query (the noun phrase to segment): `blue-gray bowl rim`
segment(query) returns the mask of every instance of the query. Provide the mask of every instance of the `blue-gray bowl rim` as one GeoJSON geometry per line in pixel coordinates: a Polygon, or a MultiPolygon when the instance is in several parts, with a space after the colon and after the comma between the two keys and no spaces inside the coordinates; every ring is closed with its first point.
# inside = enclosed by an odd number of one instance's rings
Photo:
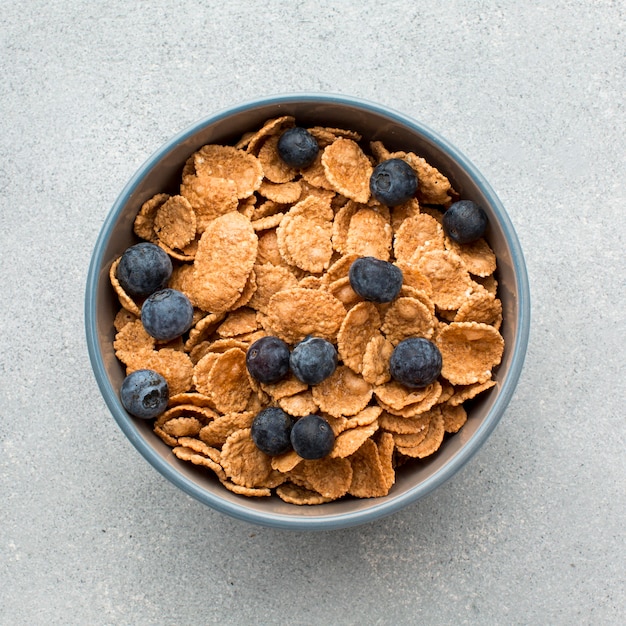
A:
{"type": "Polygon", "coordinates": [[[104,221],[95,244],[88,272],[85,294],[85,324],[88,352],[97,383],[107,405],[118,425],[131,443],[149,463],[167,479],[190,496],[218,511],[237,519],[269,527],[297,530],[331,530],[355,526],[390,515],[428,494],[451,478],[476,454],[499,422],[513,395],[523,369],[530,329],[530,291],[525,260],[515,229],[503,205],[490,185],[469,159],[446,139],[427,126],[391,108],[361,98],[330,93],[286,93],[245,101],[231,107],[224,108],[197,121],[175,135],[158,149],[140,166],[119,195],[104,221]],[[168,465],[145,441],[121,405],[116,391],[110,383],[99,348],[96,325],[96,291],[105,247],[111,230],[133,192],[145,175],[177,144],[184,141],[204,127],[234,114],[261,106],[287,104],[295,102],[338,104],[357,107],[383,116],[408,127],[435,143],[466,171],[489,200],[503,229],[515,268],[516,286],[519,314],[511,365],[497,398],[489,413],[475,433],[450,462],[419,484],[393,500],[378,502],[374,498],[369,507],[358,511],[314,517],[293,516],[255,511],[217,497],[203,489],[168,465]]]}

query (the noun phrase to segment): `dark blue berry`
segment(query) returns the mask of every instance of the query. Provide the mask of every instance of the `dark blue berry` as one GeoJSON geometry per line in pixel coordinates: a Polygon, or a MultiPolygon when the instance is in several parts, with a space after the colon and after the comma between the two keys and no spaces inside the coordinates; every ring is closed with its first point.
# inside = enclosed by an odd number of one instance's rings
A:
{"type": "Polygon", "coordinates": [[[372,257],[360,257],[353,262],[349,271],[349,279],[352,289],[360,296],[366,300],[382,303],[391,301],[397,297],[402,286],[403,278],[402,271],[396,266],[388,262],[372,257]]]}
{"type": "Polygon", "coordinates": [[[418,180],[414,171],[408,163],[401,159],[388,159],[382,162],[375,167],[370,179],[370,190],[375,199],[387,206],[395,206],[403,203],[415,196],[418,186],[418,180]]]}
{"type": "Polygon", "coordinates": [[[338,358],[337,352],[333,344],[321,338],[315,337],[307,337],[302,341],[296,345],[291,354],[290,361],[291,370],[297,379],[305,383],[311,385],[318,384],[331,375],[335,370],[337,366],[338,358]]]}
{"type": "Polygon", "coordinates": [[[316,140],[306,129],[299,127],[294,127],[285,131],[281,136],[278,142],[277,147],[278,153],[281,159],[289,166],[295,168],[305,168],[312,164],[315,160],[319,151],[319,146],[316,140]]]}
{"type": "Polygon", "coordinates": [[[297,420],[293,426],[291,432],[291,443],[294,450],[301,457],[309,460],[322,458],[329,454],[333,448],[335,439],[334,434],[328,422],[323,418],[315,414],[311,414],[297,420]]]}
{"type": "Polygon", "coordinates": [[[120,391],[120,398],[123,406],[130,414],[143,419],[152,419],[161,414],[167,407],[169,396],[168,384],[163,376],[152,370],[145,369],[132,372],[123,381],[120,391]]]}
{"type": "Polygon", "coordinates": [[[408,387],[415,388],[423,388],[435,382],[441,373],[442,365],[441,353],[435,344],[424,338],[409,338],[402,341],[395,347],[390,360],[390,373],[395,380],[408,387]]]}
{"type": "Polygon", "coordinates": [[[167,285],[172,273],[172,261],[162,248],[152,243],[144,242],[129,247],[122,255],[116,274],[121,286],[132,297],[145,297],[158,290],[162,289],[167,285]]]}
{"type": "Polygon", "coordinates": [[[290,350],[287,344],[282,340],[275,336],[266,336],[256,341],[248,348],[246,356],[246,362],[247,368],[251,376],[260,382],[268,384],[277,382],[283,378],[289,371],[290,350]]]}
{"type": "Polygon", "coordinates": [[[452,204],[444,213],[442,222],[445,233],[453,240],[460,244],[470,243],[477,240],[483,236],[487,227],[488,219],[484,209],[472,201],[464,200],[452,204]]]}
{"type": "Polygon", "coordinates": [[[193,307],[187,296],[183,292],[168,288],[152,293],[144,303],[141,310],[141,320],[146,331],[157,340],[170,341],[182,335],[191,327],[193,319],[193,307]]]}
{"type": "Polygon", "coordinates": [[[290,416],[284,411],[277,407],[269,407],[260,411],[255,418],[251,427],[251,436],[257,448],[266,454],[273,456],[281,454],[290,450],[291,446],[290,436],[293,422],[290,416]]]}

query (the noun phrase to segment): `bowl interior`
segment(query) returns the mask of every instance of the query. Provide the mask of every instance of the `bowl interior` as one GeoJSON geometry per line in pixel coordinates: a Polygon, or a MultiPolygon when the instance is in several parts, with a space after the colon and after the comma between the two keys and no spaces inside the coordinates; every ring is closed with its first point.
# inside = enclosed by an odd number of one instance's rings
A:
{"type": "Polygon", "coordinates": [[[361,523],[390,513],[429,492],[455,473],[473,455],[496,425],[509,401],[520,374],[527,342],[529,322],[529,295],[524,260],[512,225],[494,192],[471,163],[451,145],[429,129],[399,114],[372,104],[336,96],[283,96],[250,103],[217,114],[182,132],[149,158],[121,193],[103,225],[92,259],[86,293],[86,321],[88,346],[95,375],[106,402],[119,425],[142,455],[162,474],[193,497],[223,512],[252,522],[287,528],[334,528],[361,523]],[[467,423],[456,435],[447,438],[434,457],[399,468],[395,485],[387,497],[374,499],[347,499],[311,507],[290,505],[277,498],[248,498],[226,491],[212,475],[174,457],[168,447],[152,433],[150,423],[130,417],[119,403],[118,390],[125,376],[124,368],[115,356],[112,345],[114,336],[113,320],[120,306],[107,277],[110,265],[127,247],[137,242],[132,230],[134,219],[143,202],[160,192],[177,193],[183,165],[191,153],[208,143],[235,143],[244,132],[258,128],[266,119],[286,114],[294,115],[301,126],[322,125],[356,130],[369,140],[381,140],[389,150],[413,151],[444,173],[463,198],[472,200],[483,206],[489,217],[487,239],[497,255],[499,295],[503,305],[503,320],[501,331],[505,341],[505,353],[496,374],[497,385],[473,402],[467,423]]]}

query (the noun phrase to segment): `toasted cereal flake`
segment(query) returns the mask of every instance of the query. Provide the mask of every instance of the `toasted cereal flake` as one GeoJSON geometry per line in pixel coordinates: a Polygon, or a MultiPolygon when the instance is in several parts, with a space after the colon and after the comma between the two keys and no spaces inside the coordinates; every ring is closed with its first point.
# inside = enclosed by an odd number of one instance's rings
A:
{"type": "Polygon", "coordinates": [[[206,378],[201,381],[202,388],[198,387],[197,374],[197,365],[196,369],[196,387],[212,399],[218,411],[225,413],[243,411],[246,406],[252,390],[248,377],[245,359],[245,352],[236,347],[218,355],[206,378]]]}
{"type": "Polygon", "coordinates": [[[238,348],[244,351],[246,351],[248,347],[248,343],[242,340],[238,337],[236,338],[231,337],[227,338],[219,339],[208,343],[206,353],[212,352],[213,353],[222,353],[232,348],[238,348]]]}
{"type": "Polygon", "coordinates": [[[281,212],[282,213],[275,213],[275,214],[251,221],[251,225],[255,231],[263,231],[276,228],[280,225],[283,219],[285,214],[281,212]]]}
{"type": "Polygon", "coordinates": [[[312,164],[300,171],[303,180],[311,186],[320,189],[334,192],[335,190],[333,186],[326,177],[325,169],[322,162],[322,157],[323,151],[320,151],[312,164]]]}
{"type": "Polygon", "coordinates": [[[400,261],[395,264],[401,269],[403,276],[403,286],[412,287],[421,291],[428,295],[432,293],[432,285],[428,279],[418,268],[414,263],[408,262],[401,263],[400,261]]]}
{"type": "Polygon", "coordinates": [[[133,313],[122,307],[115,316],[113,324],[114,328],[118,332],[125,326],[129,323],[131,323],[137,320],[137,316],[133,313]]]}
{"type": "Polygon", "coordinates": [[[174,249],[166,245],[163,241],[159,240],[156,243],[172,258],[182,262],[193,261],[197,252],[198,240],[194,239],[186,246],[180,250],[174,249]]]}
{"type": "Polygon", "coordinates": [[[197,407],[212,407],[212,402],[209,397],[196,391],[191,392],[185,392],[174,395],[170,394],[168,402],[168,406],[171,407],[181,405],[191,405],[197,407]]]}
{"type": "MultiPolygon", "coordinates": [[[[162,426],[170,419],[176,417],[193,417],[197,419],[203,424],[207,423],[219,416],[211,407],[213,405],[205,406],[200,406],[189,403],[178,403],[171,406],[158,417],[156,425],[162,426]]],[[[192,395],[187,393],[177,394],[177,398],[184,395],[192,395]]]]}
{"type": "Polygon", "coordinates": [[[422,254],[417,263],[418,270],[423,273],[432,285],[432,292],[431,299],[439,308],[449,310],[456,309],[464,303],[470,293],[472,281],[467,270],[458,256],[450,251],[432,250],[422,254]]]}
{"type": "Polygon", "coordinates": [[[395,446],[393,436],[389,433],[382,433],[378,439],[377,446],[379,459],[381,464],[385,486],[389,491],[395,482],[394,455],[394,450],[395,446]]]}
{"type": "Polygon", "coordinates": [[[249,302],[249,306],[261,312],[266,312],[271,298],[274,294],[285,289],[294,288],[298,286],[298,282],[294,275],[284,267],[274,265],[269,264],[259,265],[255,266],[257,288],[249,302]]]}
{"type": "Polygon", "coordinates": [[[204,174],[215,177],[233,180],[237,188],[237,197],[241,199],[252,195],[260,186],[263,179],[263,169],[260,162],[254,155],[246,153],[231,146],[207,145],[195,153],[194,158],[196,173],[200,175],[204,174]]]}
{"type": "Polygon", "coordinates": [[[192,448],[180,445],[173,448],[172,453],[178,458],[184,461],[193,463],[195,465],[206,467],[215,472],[218,477],[225,480],[225,475],[221,466],[221,465],[204,455],[197,452],[192,448]]]}
{"type": "Polygon", "coordinates": [[[261,164],[264,175],[267,180],[274,183],[286,183],[294,179],[297,173],[297,170],[289,166],[280,158],[277,147],[280,136],[274,135],[265,140],[258,153],[258,159],[261,164]]]}
{"type": "Polygon", "coordinates": [[[337,436],[332,450],[329,455],[332,458],[344,458],[348,457],[358,450],[364,442],[370,438],[378,429],[378,422],[376,419],[374,422],[362,426],[346,429],[337,436]]]}
{"type": "Polygon", "coordinates": [[[337,138],[342,137],[348,138],[357,141],[361,141],[361,135],[355,131],[337,128],[316,126],[307,129],[309,133],[315,137],[321,148],[334,142],[337,138]]]}
{"type": "Polygon", "coordinates": [[[216,334],[223,338],[235,337],[242,334],[256,331],[258,328],[256,313],[252,308],[244,307],[231,312],[222,324],[215,330],[216,334]]]}
{"type": "Polygon", "coordinates": [[[389,361],[394,348],[393,344],[384,337],[380,332],[376,332],[370,339],[367,344],[363,355],[362,368],[361,372],[365,381],[373,385],[382,385],[390,380],[389,361]]]}
{"type": "Polygon", "coordinates": [[[421,443],[414,446],[407,447],[397,446],[398,451],[407,456],[414,458],[424,458],[432,454],[438,450],[441,445],[445,434],[444,425],[444,419],[440,411],[435,411],[432,415],[427,434],[421,443]]]}
{"type": "Polygon", "coordinates": [[[367,406],[367,407],[355,415],[348,418],[344,430],[346,429],[369,425],[375,422],[382,412],[381,406],[367,406]]]}
{"type": "Polygon", "coordinates": [[[394,380],[375,387],[374,392],[377,398],[394,409],[400,410],[412,404],[423,401],[432,390],[433,386],[430,385],[423,388],[413,389],[409,388],[394,380]]]}
{"type": "Polygon", "coordinates": [[[399,297],[391,303],[385,314],[381,331],[394,346],[404,339],[411,337],[421,337],[429,339],[433,336],[435,325],[435,318],[425,305],[417,299],[408,297],[399,297]]]}
{"type": "Polygon", "coordinates": [[[329,502],[333,499],[332,498],[328,498],[312,490],[288,482],[279,486],[276,490],[276,494],[285,502],[296,505],[317,505],[329,502]]]}
{"type": "Polygon", "coordinates": [[[226,311],[237,301],[245,287],[256,258],[258,239],[248,219],[236,212],[228,213],[213,220],[201,236],[194,264],[194,270],[190,284],[191,291],[190,298],[195,305],[213,313],[226,311]]]}
{"type": "Polygon", "coordinates": [[[125,292],[118,280],[116,275],[119,264],[121,260],[121,256],[113,261],[109,271],[109,278],[112,286],[118,297],[119,301],[123,308],[129,311],[133,314],[138,317],[140,316],[140,309],[133,299],[125,292]]]}
{"type": "Polygon", "coordinates": [[[202,428],[199,432],[199,437],[202,442],[208,446],[216,448],[221,448],[229,436],[236,431],[251,427],[256,413],[248,411],[228,413],[217,417],[202,428]]]}
{"type": "Polygon", "coordinates": [[[289,450],[288,452],[275,456],[271,458],[271,465],[273,469],[285,473],[292,471],[304,459],[293,450],[289,450]]]}
{"type": "Polygon", "coordinates": [[[355,141],[345,138],[339,138],[323,150],[321,160],[326,178],[335,191],[357,202],[363,203],[368,201],[370,196],[369,182],[373,169],[369,160],[355,141]]]}
{"type": "Polygon", "coordinates": [[[396,258],[399,263],[405,263],[413,259],[417,259],[424,252],[431,250],[444,250],[444,234],[441,225],[429,215],[423,213],[413,217],[407,218],[397,230],[394,241],[394,253],[396,258]]]}
{"type": "Polygon", "coordinates": [[[236,431],[228,436],[222,448],[221,455],[221,464],[228,478],[234,483],[241,486],[250,488],[255,487],[267,480],[272,471],[271,462],[271,457],[260,451],[254,443],[251,437],[251,428],[247,428],[236,431]]]}
{"type": "Polygon", "coordinates": [[[392,242],[392,230],[390,225],[383,215],[374,209],[370,208],[361,208],[351,218],[345,245],[345,249],[348,254],[355,254],[359,256],[368,256],[377,258],[385,261],[389,261],[392,242]]]}
{"type": "Polygon", "coordinates": [[[388,475],[383,469],[378,453],[378,448],[373,440],[367,439],[363,444],[356,452],[349,457],[353,472],[352,481],[348,493],[356,497],[366,498],[373,497],[380,497],[385,495],[389,492],[388,479],[388,475]]]}
{"type": "Polygon", "coordinates": [[[390,208],[390,222],[394,236],[398,231],[404,221],[410,218],[420,215],[421,211],[417,199],[412,198],[403,203],[390,208]]]}
{"type": "Polygon", "coordinates": [[[213,333],[225,316],[225,313],[212,313],[204,316],[190,329],[188,338],[185,344],[185,350],[190,351],[196,346],[202,342],[213,333]]]}
{"type": "Polygon", "coordinates": [[[498,283],[493,274],[483,277],[473,276],[473,281],[483,287],[489,292],[495,296],[497,296],[498,283]]]}
{"type": "Polygon", "coordinates": [[[462,426],[467,422],[467,413],[464,407],[460,405],[453,406],[447,403],[441,405],[441,410],[443,418],[445,432],[450,433],[455,433],[459,431],[462,426]]]}
{"type": "Polygon", "coordinates": [[[334,373],[312,389],[314,399],[322,411],[336,417],[356,415],[368,405],[373,393],[372,386],[346,366],[337,366],[334,373]]]}
{"type": "Polygon", "coordinates": [[[377,334],[380,326],[380,317],[376,306],[370,302],[360,302],[351,308],[342,323],[337,336],[337,346],[339,355],[344,364],[356,372],[361,373],[363,366],[363,359],[368,342],[377,334]]]}
{"type": "Polygon", "coordinates": [[[436,405],[442,389],[441,385],[437,380],[433,384],[426,388],[428,390],[426,395],[420,400],[410,403],[399,409],[395,408],[378,398],[378,402],[381,407],[388,412],[397,416],[401,416],[406,418],[415,417],[426,412],[436,405]]]}
{"type": "Polygon", "coordinates": [[[159,240],[167,246],[174,249],[182,249],[190,243],[195,238],[196,232],[196,215],[191,205],[187,199],[182,196],[178,195],[171,197],[159,207],[156,213],[154,221],[154,226],[155,232],[159,240]]]}
{"type": "Polygon", "coordinates": [[[136,360],[136,355],[146,352],[152,352],[155,347],[155,339],[146,332],[140,319],[136,319],[126,324],[121,330],[116,333],[113,345],[116,355],[120,361],[127,365],[136,360]]]}
{"type": "Polygon", "coordinates": [[[440,379],[440,381],[442,388],[441,394],[438,399],[436,404],[442,404],[447,402],[454,394],[454,386],[444,379],[440,379]]]}
{"type": "Polygon", "coordinates": [[[425,437],[431,417],[430,410],[417,416],[407,418],[390,414],[389,412],[383,411],[378,419],[380,429],[396,434],[418,434],[423,432],[425,437]]]}
{"type": "MultiPolygon", "coordinates": [[[[271,200],[267,200],[257,207],[252,205],[241,211],[245,216],[252,220],[255,220],[274,215],[278,213],[284,213],[285,208],[284,205],[277,203],[271,200]]],[[[255,199],[255,196],[250,197],[255,199]]]]}
{"type": "MultiPolygon", "coordinates": [[[[175,264],[173,268],[172,274],[168,283],[168,287],[180,291],[185,292],[187,289],[186,282],[190,277],[193,272],[193,265],[190,263],[183,263],[179,264],[175,264]]],[[[196,309],[193,314],[197,316],[197,319],[194,319],[194,325],[202,317],[206,314],[196,309]]]]}
{"type": "Polygon", "coordinates": [[[417,196],[420,203],[443,205],[449,203],[454,192],[450,184],[449,180],[434,167],[427,163],[426,160],[410,152],[403,158],[414,170],[418,178],[418,189],[417,196]]]}
{"type": "Polygon", "coordinates": [[[332,228],[332,221],[313,220],[301,215],[295,215],[290,212],[284,219],[277,230],[279,248],[284,259],[290,263],[306,271],[314,273],[320,273],[329,266],[333,251],[331,242],[332,228]]]}
{"type": "Polygon", "coordinates": [[[261,383],[260,385],[263,391],[276,401],[298,394],[304,391],[308,388],[308,385],[297,379],[293,374],[289,373],[288,376],[275,383],[261,383]]]}
{"type": "Polygon", "coordinates": [[[235,147],[246,148],[246,152],[255,153],[266,138],[270,136],[282,134],[284,130],[293,126],[295,121],[294,116],[281,116],[266,121],[260,129],[247,137],[244,145],[238,145],[235,147]]]}
{"type": "Polygon", "coordinates": [[[346,254],[347,250],[347,243],[350,224],[352,217],[360,210],[365,207],[351,200],[347,200],[349,201],[338,210],[334,218],[333,225],[332,240],[333,248],[342,254],[346,254]]]}
{"type": "Polygon", "coordinates": [[[226,479],[220,481],[225,488],[234,493],[248,497],[268,497],[272,495],[271,489],[267,487],[247,487],[237,484],[226,479]]]}
{"type": "Polygon", "coordinates": [[[352,478],[352,467],[350,462],[344,458],[340,458],[324,457],[326,458],[315,460],[306,460],[302,465],[305,478],[312,488],[323,496],[330,499],[336,499],[341,497],[346,494],[351,484],[352,478]]]}
{"type": "Polygon", "coordinates": [[[256,291],[257,287],[256,278],[256,274],[254,268],[249,272],[250,273],[242,291],[239,297],[233,304],[230,309],[233,311],[248,305],[250,300],[256,291]]]}
{"type": "Polygon", "coordinates": [[[343,303],[343,304],[347,311],[357,304],[363,301],[362,297],[357,294],[352,287],[348,276],[337,280],[328,285],[326,289],[331,294],[338,300],[343,303]]]}
{"type": "Polygon", "coordinates": [[[136,235],[143,239],[154,242],[157,238],[154,229],[154,222],[158,209],[170,198],[169,194],[160,193],[156,195],[144,202],[137,215],[134,222],[133,229],[136,235]]]}
{"type": "Polygon", "coordinates": [[[399,434],[395,433],[392,435],[395,446],[399,448],[411,448],[419,445],[425,440],[429,431],[430,417],[429,415],[429,420],[425,425],[421,431],[408,434],[399,434]]]}
{"type": "Polygon", "coordinates": [[[309,335],[320,337],[334,343],[336,339],[337,333],[346,314],[346,310],[341,302],[331,294],[323,290],[317,290],[294,288],[278,292],[272,296],[268,304],[267,316],[270,327],[274,329],[278,336],[288,343],[295,344],[309,335]]]}
{"type": "Polygon", "coordinates": [[[308,275],[298,281],[298,287],[308,289],[317,289],[322,287],[322,279],[318,276],[308,275]]]}
{"type": "Polygon", "coordinates": [[[284,183],[275,183],[265,180],[261,185],[259,189],[259,194],[268,199],[280,204],[289,204],[297,202],[301,195],[302,190],[302,186],[299,181],[295,181],[284,183]]]}
{"type": "Polygon", "coordinates": [[[391,154],[384,145],[382,141],[370,141],[370,149],[374,157],[378,163],[391,159],[391,154]]]}
{"type": "Polygon", "coordinates": [[[202,427],[202,425],[200,421],[194,417],[176,417],[170,419],[165,423],[161,425],[162,430],[173,437],[188,437],[197,435],[202,427]]]}
{"type": "Polygon", "coordinates": [[[179,444],[177,438],[173,437],[169,434],[165,433],[161,427],[154,425],[153,432],[165,443],[171,447],[175,447],[179,444]]]}
{"type": "Polygon", "coordinates": [[[230,212],[236,211],[238,207],[238,191],[236,183],[228,178],[222,178],[202,173],[202,174],[185,177],[180,187],[180,195],[186,199],[194,210],[196,217],[196,229],[198,234],[202,234],[213,219],[230,212]]]}
{"type": "Polygon", "coordinates": [[[498,331],[490,325],[472,322],[454,322],[440,329],[435,340],[442,356],[442,376],[455,385],[466,385],[485,382],[491,378],[493,368],[501,362],[504,346],[504,340],[498,331]]]}
{"type": "Polygon", "coordinates": [[[473,398],[496,385],[496,380],[490,379],[482,383],[477,383],[466,385],[458,385],[454,387],[454,394],[448,399],[447,403],[451,406],[457,406],[468,400],[473,398]]]}
{"type": "Polygon", "coordinates": [[[289,214],[293,216],[302,216],[312,221],[316,221],[321,223],[333,220],[334,214],[331,207],[331,200],[327,197],[310,196],[302,199],[290,209],[289,214]]]}
{"type": "Polygon", "coordinates": [[[274,229],[260,233],[259,232],[258,243],[258,249],[256,262],[257,266],[260,265],[270,264],[275,265],[285,265],[279,251],[276,231],[274,229]]]}
{"type": "Polygon", "coordinates": [[[166,380],[168,384],[170,394],[175,395],[182,392],[189,391],[192,385],[193,373],[193,364],[188,355],[177,350],[165,348],[151,352],[145,352],[141,361],[129,366],[129,373],[138,369],[151,369],[156,371],[162,375],[166,380]]]}
{"type": "Polygon", "coordinates": [[[349,271],[352,264],[359,256],[356,254],[348,254],[340,257],[332,263],[328,269],[322,277],[322,281],[324,285],[328,285],[340,279],[349,277],[349,271]]]}
{"type": "Polygon", "coordinates": [[[454,319],[455,322],[476,322],[489,324],[499,330],[502,320],[502,302],[482,287],[470,295],[464,304],[460,306],[454,319]]]}
{"type": "Polygon", "coordinates": [[[468,271],[475,276],[484,277],[491,275],[496,270],[496,258],[495,254],[485,239],[481,238],[471,243],[463,244],[459,244],[447,237],[445,242],[446,248],[457,254],[468,271]]]}
{"type": "Polygon", "coordinates": [[[302,417],[317,411],[317,405],[310,390],[306,390],[296,394],[278,399],[278,405],[288,414],[295,417],[302,417]]]}

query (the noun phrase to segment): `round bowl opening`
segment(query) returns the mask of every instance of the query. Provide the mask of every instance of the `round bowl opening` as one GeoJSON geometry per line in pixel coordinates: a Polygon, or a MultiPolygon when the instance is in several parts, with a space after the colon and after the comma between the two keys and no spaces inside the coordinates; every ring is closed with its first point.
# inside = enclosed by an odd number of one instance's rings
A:
{"type": "Polygon", "coordinates": [[[344,96],[293,94],[256,100],[225,110],[199,121],[167,142],[142,165],[118,197],[103,225],[93,253],[86,288],[85,314],[88,349],[96,380],[110,411],[130,441],[155,469],[185,492],[214,509],[249,522],[282,528],[305,529],[330,529],[351,526],[373,520],[392,513],[427,494],[452,476],[473,456],[496,426],[512,396],[520,375],[527,347],[530,319],[530,296],[524,259],[515,231],[503,206],[490,186],[469,160],[441,136],[418,122],[380,105],[344,96]],[[113,320],[118,310],[118,302],[109,282],[109,266],[127,247],[138,241],[132,230],[133,221],[142,204],[157,193],[176,192],[184,163],[191,153],[208,143],[233,144],[246,132],[260,127],[265,120],[287,114],[295,116],[299,125],[345,128],[358,131],[368,141],[381,140],[389,150],[413,151],[441,171],[463,199],[473,200],[484,207],[490,221],[486,237],[497,256],[499,292],[503,307],[503,322],[500,331],[505,341],[505,353],[495,376],[497,384],[474,401],[466,423],[458,434],[446,439],[435,455],[398,471],[395,484],[388,496],[372,499],[345,499],[311,507],[288,504],[277,498],[247,498],[227,491],[211,474],[177,459],[163,442],[153,434],[150,423],[130,417],[119,402],[118,391],[126,372],[113,351],[113,320]]]}

